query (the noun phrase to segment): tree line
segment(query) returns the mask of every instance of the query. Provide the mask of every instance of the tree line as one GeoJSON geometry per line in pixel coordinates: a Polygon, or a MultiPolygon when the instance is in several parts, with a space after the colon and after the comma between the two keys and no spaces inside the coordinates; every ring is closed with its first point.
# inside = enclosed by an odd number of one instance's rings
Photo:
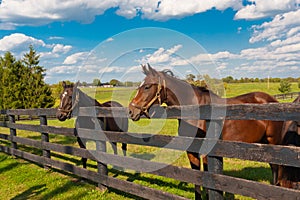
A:
{"type": "Polygon", "coordinates": [[[55,98],[52,97],[52,93],[51,89],[49,85],[45,83],[44,79],[45,75],[45,71],[44,67],[39,65],[39,57],[33,47],[34,46],[29,46],[29,52],[24,54],[22,58],[18,60],[15,58],[11,52],[7,52],[2,56],[0,58],[0,109],[17,109],[40,108],[48,108],[53,106],[55,102],[55,98]]]}

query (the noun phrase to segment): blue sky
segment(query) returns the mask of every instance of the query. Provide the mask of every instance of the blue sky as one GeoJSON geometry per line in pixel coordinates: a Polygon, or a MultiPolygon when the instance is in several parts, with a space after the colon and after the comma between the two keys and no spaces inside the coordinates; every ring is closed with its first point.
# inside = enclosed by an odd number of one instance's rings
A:
{"type": "Polygon", "coordinates": [[[300,77],[300,0],[253,0],[249,1],[233,0],[209,0],[205,1],[191,0],[151,0],[145,1],[135,0],[127,1],[115,0],[111,1],[79,0],[50,1],[46,0],[2,0],[0,6],[0,56],[9,50],[19,59],[27,50],[31,43],[40,55],[40,64],[47,69],[46,82],[53,83],[63,80],[77,80],[90,82],[95,78],[100,78],[103,82],[115,78],[122,81],[129,80],[139,81],[143,79],[140,65],[147,63],[158,69],[171,68],[180,78],[190,73],[221,77],[232,76],[236,78],[245,77],[300,77]]]}

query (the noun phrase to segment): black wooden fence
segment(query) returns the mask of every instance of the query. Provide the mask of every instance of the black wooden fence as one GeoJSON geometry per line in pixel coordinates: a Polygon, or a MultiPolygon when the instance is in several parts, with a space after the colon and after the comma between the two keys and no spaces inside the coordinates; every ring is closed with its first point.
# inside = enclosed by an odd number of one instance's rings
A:
{"type": "MultiPolygon", "coordinates": [[[[164,113],[170,119],[178,118],[191,119],[199,114],[195,112],[200,110],[200,119],[207,120],[211,128],[206,139],[150,134],[144,134],[142,139],[140,133],[124,133],[87,129],[77,129],[81,137],[97,142],[107,141],[174,149],[176,150],[198,152],[201,145],[216,143],[208,155],[210,167],[209,172],[205,172],[136,158],[109,154],[103,151],[89,150],[49,142],[49,134],[56,134],[73,137],[75,129],[47,125],[47,116],[53,116],[57,110],[51,109],[3,110],[0,114],[9,116],[9,121],[0,122],[0,126],[9,128],[10,134],[0,133],[0,140],[9,141],[8,145],[0,145],[0,151],[38,163],[47,167],[51,167],[63,170],[98,183],[100,187],[111,187],[147,199],[186,199],[183,197],[113,177],[107,175],[107,171],[99,168],[98,172],[85,169],[63,161],[51,158],[51,154],[57,152],[86,158],[97,161],[99,165],[105,166],[109,164],[124,168],[171,178],[184,182],[200,185],[210,189],[211,199],[222,199],[225,192],[247,196],[259,199],[299,199],[300,191],[233,177],[222,174],[222,157],[234,158],[300,167],[300,147],[287,147],[276,145],[252,144],[218,140],[218,138],[212,138],[220,129],[220,124],[224,118],[236,120],[273,120],[277,121],[300,120],[300,104],[246,104],[240,105],[221,106],[217,105],[211,106],[196,106],[174,107],[166,109],[157,107],[154,117],[158,118],[164,113]],[[40,125],[20,124],[15,122],[16,115],[40,116],[40,125]],[[17,136],[17,130],[25,130],[41,133],[41,141],[17,136]],[[42,150],[42,156],[18,149],[18,145],[24,145],[37,148],[42,150]],[[226,108],[226,116],[223,115],[226,108]]],[[[103,117],[127,117],[127,108],[81,108],[79,114],[80,116],[103,117]]]]}

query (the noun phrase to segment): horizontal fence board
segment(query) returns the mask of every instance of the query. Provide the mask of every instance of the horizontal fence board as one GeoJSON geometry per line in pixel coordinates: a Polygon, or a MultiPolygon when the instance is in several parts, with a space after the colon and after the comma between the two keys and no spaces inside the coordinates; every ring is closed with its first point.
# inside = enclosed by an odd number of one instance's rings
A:
{"type": "Polygon", "coordinates": [[[296,167],[300,167],[300,147],[273,145],[250,143],[246,143],[203,138],[196,138],[177,136],[147,134],[127,133],[107,131],[84,129],[78,129],[78,135],[82,138],[97,141],[97,140],[104,141],[108,141],[149,146],[194,152],[206,155],[233,158],[263,162],[287,165],[296,167]]]}
{"type": "Polygon", "coordinates": [[[7,122],[0,122],[0,127],[6,127],[7,126],[7,122]]]}
{"type": "Polygon", "coordinates": [[[55,116],[57,111],[57,109],[55,108],[37,108],[35,109],[12,109],[6,110],[6,114],[9,115],[29,115],[40,116],[44,115],[51,116],[55,116]]]}
{"type": "Polygon", "coordinates": [[[70,128],[53,126],[39,125],[23,124],[19,124],[7,122],[6,125],[7,128],[12,128],[22,130],[37,132],[50,133],[63,135],[68,136],[73,136],[74,138],[74,128],[70,128]]]}
{"type": "Polygon", "coordinates": [[[6,134],[4,134],[0,133],[0,139],[9,140],[10,139],[10,135],[6,134]]]}
{"type": "MultiPolygon", "coordinates": [[[[152,118],[161,118],[161,116],[168,116],[165,118],[176,119],[180,118],[183,119],[191,119],[214,120],[220,120],[224,119],[233,120],[270,120],[279,121],[296,120],[300,120],[300,104],[290,103],[270,103],[268,104],[247,104],[225,105],[204,105],[200,106],[198,105],[176,106],[165,107],[155,106],[153,107],[152,112],[155,113],[152,118]]],[[[113,107],[112,108],[100,107],[81,107],[78,116],[105,117],[128,118],[128,108],[121,107],[117,108],[113,107]]]]}

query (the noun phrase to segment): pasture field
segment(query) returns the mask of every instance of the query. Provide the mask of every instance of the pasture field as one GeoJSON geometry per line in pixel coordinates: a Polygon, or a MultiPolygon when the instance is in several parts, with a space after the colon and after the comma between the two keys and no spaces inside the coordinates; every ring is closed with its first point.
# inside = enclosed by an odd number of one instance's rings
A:
{"type": "MultiPolygon", "coordinates": [[[[0,153],[0,200],[15,199],[120,199],[139,199],[135,197],[121,192],[115,189],[110,189],[104,192],[99,191],[94,184],[86,181],[79,181],[78,178],[66,173],[54,169],[46,170],[35,164],[19,159],[14,158],[4,153],[0,153]]],[[[158,189],[166,191],[192,199],[194,198],[194,189],[192,184],[188,184],[166,178],[144,173],[137,173],[133,171],[119,171],[109,165],[109,174],[115,177],[158,189]]],[[[263,182],[269,184],[271,180],[271,171],[268,164],[264,163],[224,158],[224,174],[256,181],[263,182]]],[[[153,147],[145,147],[128,144],[128,156],[145,159],[153,161],[171,163],[175,165],[189,168],[189,163],[186,154],[181,152],[163,150],[153,147]],[[171,156],[170,160],[166,159],[171,156]]],[[[129,132],[136,132],[175,135],[177,135],[177,120],[154,120],[142,119],[138,122],[133,122],[129,119],[129,132]]],[[[108,101],[113,97],[117,97],[118,101],[125,106],[130,98],[135,94],[134,88],[129,89],[125,88],[96,88],[98,89],[83,88],[82,90],[102,102],[108,101]]],[[[248,83],[244,84],[228,84],[227,89],[226,96],[229,97],[253,91],[263,91],[272,94],[279,94],[278,89],[279,83],[270,83],[269,89],[262,83],[248,83]]],[[[77,141],[73,138],[50,134],[50,141],[56,143],[74,146],[78,147],[77,141]]],[[[63,155],[55,152],[50,152],[53,159],[60,159],[77,165],[81,164],[79,157],[63,155]]],[[[74,118],[65,122],[61,122],[57,120],[48,120],[48,125],[70,127],[74,127],[74,118]]],[[[36,133],[25,131],[17,131],[17,135],[33,139],[40,139],[40,133],[36,133]]],[[[226,194],[226,199],[252,199],[236,195],[226,194]]],[[[30,152],[41,153],[40,150],[23,146],[19,146],[20,149],[25,149],[30,152]]],[[[96,163],[92,161],[88,161],[88,168],[97,171],[96,163]]],[[[38,124],[40,121],[21,121],[20,123],[38,124]]],[[[9,130],[5,128],[0,128],[0,132],[9,134],[9,130]]],[[[292,84],[293,92],[299,91],[296,84],[292,84]]],[[[111,145],[107,144],[108,152],[112,153],[111,145]]],[[[5,145],[6,141],[0,140],[0,145],[5,145]]],[[[121,148],[117,149],[121,154],[121,148]]],[[[93,146],[92,142],[87,145],[93,146]]]]}

